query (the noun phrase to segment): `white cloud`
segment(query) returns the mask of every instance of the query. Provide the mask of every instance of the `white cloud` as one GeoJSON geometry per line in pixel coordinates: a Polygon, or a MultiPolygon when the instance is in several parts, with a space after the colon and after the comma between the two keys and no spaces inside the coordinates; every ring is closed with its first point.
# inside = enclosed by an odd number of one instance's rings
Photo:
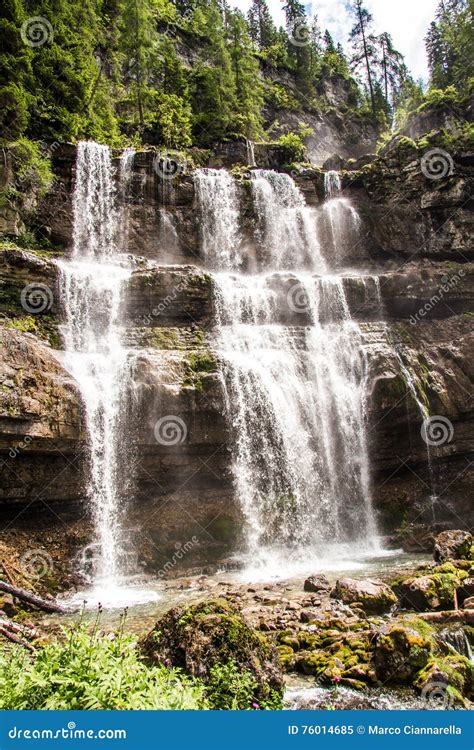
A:
{"type": "MultiPolygon", "coordinates": [[[[386,30],[392,35],[395,45],[405,56],[409,69],[415,77],[427,78],[427,69],[424,38],[429,25],[434,16],[439,0],[398,0],[394,3],[387,0],[366,0],[366,5],[373,15],[376,34],[386,30]]],[[[347,0],[313,0],[313,2],[304,2],[309,12],[317,14],[322,28],[328,28],[336,40],[345,46],[352,23],[347,7],[347,0]]],[[[284,24],[284,17],[281,0],[268,0],[268,4],[277,24],[284,24]]],[[[250,6],[250,0],[231,0],[231,3],[246,12],[250,6]]]]}

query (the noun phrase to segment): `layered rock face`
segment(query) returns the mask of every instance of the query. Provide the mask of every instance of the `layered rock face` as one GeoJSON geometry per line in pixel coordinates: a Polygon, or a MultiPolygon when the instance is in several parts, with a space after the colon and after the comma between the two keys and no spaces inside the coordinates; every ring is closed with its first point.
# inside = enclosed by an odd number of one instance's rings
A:
{"type": "MultiPolygon", "coordinates": [[[[361,223],[353,242],[343,246],[340,259],[355,270],[344,274],[343,284],[352,318],[360,323],[370,369],[369,434],[374,502],[381,530],[386,534],[402,527],[406,547],[429,547],[431,531],[470,525],[469,493],[472,425],[472,303],[473,296],[472,227],[468,222],[473,181],[471,161],[464,155],[453,155],[453,171],[440,181],[423,175],[419,154],[397,151],[343,176],[343,192],[357,209],[361,223]],[[426,416],[440,419],[441,434],[422,431],[426,416]]],[[[175,179],[166,179],[152,151],[136,154],[128,199],[128,250],[135,264],[124,298],[125,337],[133,375],[129,416],[130,444],[135,446],[136,495],[129,506],[129,533],[139,544],[141,559],[156,571],[183,545],[187,545],[186,560],[221,558],[237,545],[242,518],[232,485],[230,445],[219,364],[213,352],[214,322],[213,280],[203,267],[200,222],[193,171],[180,164],[175,179]],[[163,418],[176,418],[181,434],[160,433],[163,418]]],[[[0,444],[4,466],[0,514],[12,524],[35,524],[39,517],[60,528],[62,517],[80,519],[87,511],[84,485],[87,467],[83,410],[74,383],[61,364],[58,271],[51,254],[10,248],[3,252],[0,270],[5,313],[0,330],[2,349],[0,444]],[[46,310],[28,312],[21,300],[21,290],[30,284],[44,284],[52,292],[46,310]]],[[[35,220],[44,235],[66,248],[71,245],[71,194],[74,181],[74,147],[64,146],[55,152],[53,162],[57,177],[52,192],[39,204],[35,220]]],[[[319,206],[323,199],[323,172],[307,168],[294,176],[309,205],[319,206]]],[[[249,181],[244,172],[238,186],[244,232],[250,244],[254,239],[255,218],[249,181]]],[[[294,280],[291,273],[277,279],[282,324],[304,328],[307,322],[284,302],[294,280]]]]}

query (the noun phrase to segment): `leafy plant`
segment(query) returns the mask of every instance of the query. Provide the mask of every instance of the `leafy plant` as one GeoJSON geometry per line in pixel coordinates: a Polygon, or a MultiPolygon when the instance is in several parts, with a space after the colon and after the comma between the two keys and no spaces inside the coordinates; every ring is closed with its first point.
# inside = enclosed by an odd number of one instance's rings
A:
{"type": "Polygon", "coordinates": [[[65,641],[48,644],[34,655],[25,652],[22,648],[17,647],[0,651],[0,709],[7,710],[25,709],[29,710],[46,709],[64,710],[101,709],[156,709],[166,710],[207,708],[203,686],[197,681],[182,674],[179,670],[162,667],[147,667],[139,658],[134,637],[123,632],[107,635],[99,634],[97,627],[90,633],[86,625],[82,624],[64,632],[65,641]]]}

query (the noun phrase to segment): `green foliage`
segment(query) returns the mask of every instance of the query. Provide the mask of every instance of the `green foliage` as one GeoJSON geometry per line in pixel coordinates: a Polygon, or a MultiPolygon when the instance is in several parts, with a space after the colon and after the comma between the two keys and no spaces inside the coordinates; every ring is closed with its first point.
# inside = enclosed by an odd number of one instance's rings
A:
{"type": "Polygon", "coordinates": [[[48,190],[53,180],[50,159],[44,155],[40,143],[31,140],[22,135],[15,141],[9,144],[9,150],[12,160],[16,183],[24,191],[35,188],[38,190],[40,195],[48,190]]]}
{"type": "Polygon", "coordinates": [[[278,144],[286,150],[287,154],[287,161],[294,162],[300,162],[304,160],[306,151],[301,135],[291,132],[292,133],[283,134],[278,140],[278,144]]]}
{"type": "Polygon", "coordinates": [[[202,685],[197,681],[183,675],[177,670],[160,667],[147,667],[139,659],[135,640],[132,636],[119,632],[113,636],[99,635],[96,628],[91,634],[83,624],[64,633],[65,641],[60,643],[51,643],[38,650],[37,655],[32,655],[19,648],[0,650],[0,709],[7,710],[25,709],[29,710],[48,709],[62,710],[107,709],[153,710],[200,709],[207,707],[202,685]]]}
{"type": "Polygon", "coordinates": [[[240,670],[235,661],[231,660],[226,663],[214,665],[210,670],[205,692],[209,704],[209,708],[217,710],[256,710],[260,709],[277,710],[283,708],[281,696],[273,690],[269,698],[258,703],[255,698],[258,686],[255,678],[249,670],[240,670]]]}

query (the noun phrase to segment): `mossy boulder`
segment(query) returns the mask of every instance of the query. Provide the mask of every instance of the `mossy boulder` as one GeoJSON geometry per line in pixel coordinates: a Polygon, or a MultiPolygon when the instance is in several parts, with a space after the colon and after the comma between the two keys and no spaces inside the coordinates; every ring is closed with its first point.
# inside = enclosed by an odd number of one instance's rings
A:
{"type": "Polygon", "coordinates": [[[387,626],[379,635],[376,642],[374,654],[374,662],[377,676],[379,680],[385,683],[400,684],[412,684],[416,676],[429,662],[436,648],[436,644],[430,627],[417,618],[404,621],[398,621],[387,626]]]}
{"type": "Polygon", "coordinates": [[[471,697],[474,684],[474,668],[470,661],[464,655],[452,653],[446,656],[437,655],[430,659],[424,668],[420,670],[414,681],[414,686],[420,690],[425,698],[429,701],[431,697],[441,698],[446,709],[456,704],[464,704],[464,696],[471,697]]]}
{"type": "Polygon", "coordinates": [[[434,552],[434,558],[436,562],[443,562],[452,559],[469,559],[473,542],[473,537],[471,533],[461,530],[449,530],[440,533],[435,537],[434,552]]]}
{"type": "Polygon", "coordinates": [[[375,579],[367,579],[361,580],[349,578],[342,578],[337,581],[335,586],[331,592],[331,597],[341,600],[344,604],[359,604],[364,611],[369,614],[382,614],[389,611],[397,601],[397,597],[391,588],[381,580],[375,579]]]}
{"type": "Polygon", "coordinates": [[[461,582],[464,571],[458,571],[453,567],[452,570],[437,572],[430,575],[413,576],[394,585],[400,600],[400,605],[405,608],[421,612],[426,611],[444,609],[451,609],[454,605],[454,594],[461,582]]]}
{"type": "Polygon", "coordinates": [[[230,664],[243,673],[251,673],[256,683],[254,699],[258,704],[265,703],[276,694],[281,696],[283,692],[283,676],[277,650],[264,635],[251,627],[236,608],[224,599],[206,601],[187,607],[178,607],[171,610],[158,620],[151,632],[142,640],[140,646],[145,661],[150,664],[163,664],[181,668],[185,672],[208,683],[211,678],[212,667],[230,664]]]}

